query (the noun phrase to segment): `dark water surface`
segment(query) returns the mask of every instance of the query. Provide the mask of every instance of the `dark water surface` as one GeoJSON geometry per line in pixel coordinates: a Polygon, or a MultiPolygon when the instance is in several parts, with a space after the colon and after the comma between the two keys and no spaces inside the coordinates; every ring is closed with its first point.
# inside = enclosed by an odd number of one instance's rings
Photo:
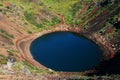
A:
{"type": "Polygon", "coordinates": [[[30,47],[30,50],[35,60],[42,64],[43,65],[54,70],[59,71],[77,72],[92,69],[99,63],[102,56],[102,52],[98,46],[90,40],[86,39],[86,38],[75,33],[69,32],[53,32],[55,33],[50,33],[42,36],[33,41],[30,47]]]}

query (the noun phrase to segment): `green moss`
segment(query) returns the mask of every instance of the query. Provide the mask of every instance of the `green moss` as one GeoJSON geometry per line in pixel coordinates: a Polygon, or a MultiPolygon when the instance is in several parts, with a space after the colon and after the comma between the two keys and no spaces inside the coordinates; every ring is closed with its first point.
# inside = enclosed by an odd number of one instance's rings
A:
{"type": "Polygon", "coordinates": [[[3,59],[5,58],[1,59],[0,60],[0,64],[6,64],[7,63],[7,59],[3,59]]]}
{"type": "Polygon", "coordinates": [[[58,17],[54,16],[51,21],[51,26],[53,26],[61,22],[61,21],[58,17]]]}
{"type": "Polygon", "coordinates": [[[0,58],[5,59],[6,59],[6,56],[1,54],[0,53],[0,58]]]}
{"type": "Polygon", "coordinates": [[[8,39],[13,39],[14,37],[14,35],[10,34],[4,30],[2,29],[0,29],[0,34],[4,37],[8,39]]]}
{"type": "Polygon", "coordinates": [[[3,6],[3,4],[0,4],[0,6],[3,6]]]}
{"type": "Polygon", "coordinates": [[[38,24],[36,21],[35,16],[34,18],[34,13],[32,12],[25,11],[24,14],[27,21],[37,27],[42,27],[42,24],[38,24]]]}
{"type": "Polygon", "coordinates": [[[30,31],[26,31],[30,34],[32,34],[32,32],[30,31]]]}
{"type": "Polygon", "coordinates": [[[21,64],[23,63],[17,62],[16,61],[12,67],[14,70],[19,71],[23,69],[25,67],[21,64]]]}

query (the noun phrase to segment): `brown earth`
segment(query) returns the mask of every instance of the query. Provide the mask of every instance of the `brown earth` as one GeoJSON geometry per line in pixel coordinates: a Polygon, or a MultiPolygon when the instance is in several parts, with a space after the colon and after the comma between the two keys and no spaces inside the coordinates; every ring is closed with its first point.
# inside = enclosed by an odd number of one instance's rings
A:
{"type": "MultiPolygon", "coordinates": [[[[108,59],[112,58],[114,54],[114,50],[110,47],[110,43],[107,41],[106,40],[104,37],[96,34],[94,34],[82,33],[84,32],[79,30],[81,29],[78,30],[77,28],[77,31],[75,27],[75,29],[67,27],[62,28],[60,27],[56,27],[50,30],[45,30],[39,33],[34,34],[26,36],[22,38],[17,40],[14,42],[16,47],[20,52],[20,54],[22,58],[23,59],[27,61],[31,64],[38,67],[45,69],[47,69],[47,68],[36,61],[34,60],[31,54],[29,49],[30,47],[31,42],[35,39],[45,34],[54,32],[59,31],[67,31],[76,32],[82,34],[95,42],[100,46],[104,53],[103,52],[104,58],[102,59],[108,59]]],[[[68,75],[79,74],[84,75],[95,71],[93,70],[89,70],[91,71],[81,72],[59,72],[57,73],[63,76],[64,76],[64,74],[68,75]]]]}
{"type": "MultiPolygon", "coordinates": [[[[62,15],[58,15],[61,19],[61,23],[57,25],[53,28],[52,28],[49,30],[45,30],[38,33],[30,34],[29,34],[25,31],[25,27],[22,27],[16,24],[18,23],[17,20],[15,25],[14,22],[12,22],[8,19],[6,15],[2,14],[0,16],[1,20],[0,21],[0,29],[2,29],[8,32],[9,33],[14,35],[14,39],[11,41],[1,37],[0,35],[0,42],[1,46],[2,46],[0,49],[0,54],[8,55],[6,54],[8,54],[7,50],[9,50],[11,48],[19,51],[20,54],[15,54],[15,55],[17,59],[23,61],[21,60],[25,60],[27,61],[31,64],[37,67],[44,68],[42,69],[47,69],[47,68],[36,61],[34,59],[31,54],[30,50],[29,50],[31,42],[35,39],[45,34],[58,31],[69,31],[78,33],[82,34],[88,38],[92,40],[98,44],[104,52],[103,54],[105,58],[103,59],[106,59],[113,58],[115,53],[114,49],[112,48],[111,47],[112,44],[103,36],[93,33],[91,34],[87,32],[86,32],[79,27],[73,28],[75,27],[69,27],[71,26],[66,24],[63,16],[62,15]],[[13,40],[14,45],[11,46],[10,44],[13,40]],[[4,45],[3,47],[2,45],[3,43],[4,45]]],[[[62,76],[63,76],[67,74],[68,75],[78,74],[82,74],[84,75],[93,71],[92,69],[92,71],[88,71],[79,73],[75,72],[71,73],[67,72],[59,72],[57,73],[61,75],[62,76]]],[[[86,12],[87,8],[88,10],[89,5],[87,5],[85,9],[86,12]]],[[[83,13],[84,11],[84,10],[82,11],[83,13]]],[[[95,13],[94,11],[93,13],[95,13]]]]}
{"type": "MultiPolygon", "coordinates": [[[[82,34],[90,39],[91,39],[99,45],[104,51],[104,55],[108,57],[108,58],[112,58],[114,54],[114,50],[110,47],[111,44],[102,36],[95,34],[90,34],[86,32],[85,32],[81,29],[79,28],[81,27],[71,27],[65,23],[64,17],[61,15],[57,15],[61,17],[62,22],[49,30],[45,30],[41,32],[32,34],[31,35],[26,33],[20,26],[17,26],[16,28],[16,25],[9,21],[5,15],[2,15],[2,20],[0,22],[1,22],[0,27],[1,25],[1,29],[3,29],[7,31],[12,34],[14,34],[15,38],[14,37],[13,42],[15,46],[13,46],[14,49],[19,51],[20,54],[15,54],[15,55],[18,60],[25,60],[29,62],[31,64],[38,67],[42,68],[47,69],[47,68],[36,61],[34,60],[30,52],[29,48],[32,41],[37,38],[45,34],[58,31],[69,31],[78,33],[82,34]],[[3,24],[8,23],[5,25],[3,24]],[[19,27],[21,28],[19,29],[18,27],[19,27]],[[9,29],[8,27],[9,25],[9,29]]],[[[7,54],[7,52],[6,52],[8,48],[0,48],[3,50],[1,50],[3,54],[7,54]]],[[[76,73],[61,72],[58,74],[70,74],[68,75],[73,74],[79,74],[75,72],[76,73]]],[[[87,71],[89,72],[85,72],[88,73],[92,71],[87,71]]],[[[84,73],[78,73],[81,74],[86,74],[84,73]]],[[[5,40],[2,42],[6,41],[8,40],[5,40]]]]}

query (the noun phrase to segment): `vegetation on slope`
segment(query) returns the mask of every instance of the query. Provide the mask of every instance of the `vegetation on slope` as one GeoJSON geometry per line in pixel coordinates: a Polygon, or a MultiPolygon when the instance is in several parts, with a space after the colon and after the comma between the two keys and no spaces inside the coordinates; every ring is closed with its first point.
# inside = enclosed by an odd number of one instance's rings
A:
{"type": "MultiPolygon", "coordinates": [[[[0,35],[5,38],[10,40],[11,41],[14,39],[24,37],[23,35],[29,34],[33,34],[34,32],[38,32],[42,30],[49,29],[58,24],[61,23],[61,18],[60,20],[61,15],[65,18],[65,22],[73,27],[78,27],[85,31],[85,32],[89,32],[91,34],[96,34],[100,36],[104,36],[106,40],[113,44],[112,46],[111,44],[113,50],[118,51],[120,48],[120,40],[119,42],[120,36],[119,38],[120,32],[120,5],[120,1],[118,0],[73,0],[0,0],[0,23],[1,21],[0,28],[0,35]],[[1,24],[3,23],[6,24],[6,25],[1,24]],[[9,26],[9,30],[8,28],[9,26]],[[10,32],[11,30],[11,34],[10,32]]],[[[26,71],[31,74],[31,73],[35,75],[40,74],[53,74],[54,72],[53,70],[51,73],[51,71],[40,69],[30,64],[25,61],[21,63],[21,62],[18,61],[11,67],[15,70],[23,72],[26,71]],[[24,69],[23,67],[24,65],[24,69]]],[[[7,60],[5,57],[5,56],[0,55],[0,59],[1,59],[0,63],[5,64],[7,64],[7,60]]],[[[4,48],[7,50],[9,50],[9,48],[13,50],[13,45],[6,45],[1,47],[4,48]]],[[[2,39],[0,43],[1,44],[2,44],[7,40],[3,39],[2,39]]],[[[85,77],[83,76],[84,79],[90,79],[92,78],[90,77],[85,77]]],[[[100,78],[95,76],[91,79],[98,79],[100,78]]],[[[82,77],[76,76],[74,76],[80,78],[82,77]]],[[[14,53],[17,53],[13,51],[11,51],[14,53]]]]}

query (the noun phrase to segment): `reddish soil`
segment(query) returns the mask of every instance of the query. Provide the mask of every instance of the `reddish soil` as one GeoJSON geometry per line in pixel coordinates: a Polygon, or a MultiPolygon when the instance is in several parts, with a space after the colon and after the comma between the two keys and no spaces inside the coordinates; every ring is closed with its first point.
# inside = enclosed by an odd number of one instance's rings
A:
{"type": "MultiPolygon", "coordinates": [[[[80,33],[84,35],[95,42],[103,49],[105,54],[104,55],[108,57],[106,58],[113,58],[115,53],[115,52],[111,47],[111,43],[103,36],[98,35],[94,34],[87,33],[83,31],[80,27],[73,28],[69,25],[65,23],[64,16],[62,15],[56,15],[61,19],[61,23],[55,26],[49,30],[45,30],[41,32],[29,35],[22,27],[18,26],[12,22],[4,15],[1,16],[2,20],[0,20],[0,29],[2,29],[6,31],[11,34],[14,34],[14,38],[13,41],[14,45],[12,46],[16,51],[16,49],[18,50],[20,54],[15,54],[19,60],[25,60],[29,62],[31,64],[37,67],[44,68],[42,69],[47,69],[47,68],[36,61],[34,60],[31,54],[29,49],[30,47],[31,42],[35,39],[45,34],[57,31],[70,31],[80,33]]],[[[90,5],[86,5],[86,6],[80,13],[78,17],[78,19],[81,14],[82,14],[88,9],[90,5]]],[[[68,75],[75,74],[77,73],[60,72],[62,73],[58,72],[58,74],[63,76],[63,74],[68,75]]],[[[6,48],[4,49],[5,48],[0,48],[1,49],[0,52],[3,54],[7,54],[7,50],[6,48]]],[[[3,38],[1,38],[2,43],[5,40],[5,43],[9,43],[9,40],[6,40],[3,38]]],[[[92,20],[91,19],[91,23],[92,23],[97,20],[101,16],[97,16],[96,19],[92,20]]],[[[107,14],[107,11],[106,11],[103,13],[99,15],[103,15],[107,14]]],[[[89,73],[89,71],[84,73],[78,73],[80,74],[84,74],[89,73]]],[[[103,22],[102,20],[103,24],[101,24],[98,26],[103,26],[104,23],[104,20],[103,22]]],[[[94,11],[89,14],[89,15],[93,13],[95,13],[95,11],[94,11]]],[[[85,19],[87,19],[86,17],[85,19]]]]}

